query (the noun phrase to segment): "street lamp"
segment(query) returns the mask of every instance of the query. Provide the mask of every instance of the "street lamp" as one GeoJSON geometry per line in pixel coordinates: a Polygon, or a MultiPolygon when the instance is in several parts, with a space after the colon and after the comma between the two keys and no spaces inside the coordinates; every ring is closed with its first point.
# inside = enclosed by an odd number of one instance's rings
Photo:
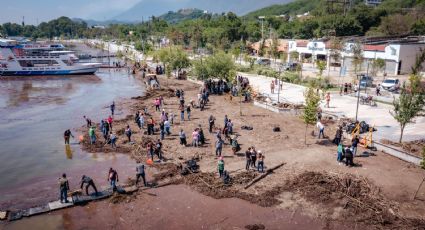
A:
{"type": "Polygon", "coordinates": [[[264,39],[264,31],[263,33],[264,27],[264,22],[265,16],[261,16],[257,17],[261,20],[261,34],[262,42],[264,39]]]}
{"type": "Polygon", "coordinates": [[[281,83],[282,85],[280,77],[281,73],[282,66],[279,66],[278,77],[278,105],[280,102],[280,95],[281,83]]]}

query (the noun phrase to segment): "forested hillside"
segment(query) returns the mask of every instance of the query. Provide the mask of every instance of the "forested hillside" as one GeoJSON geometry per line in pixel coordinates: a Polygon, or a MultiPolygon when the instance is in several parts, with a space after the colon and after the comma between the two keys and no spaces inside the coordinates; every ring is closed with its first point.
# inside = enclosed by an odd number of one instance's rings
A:
{"type": "Polygon", "coordinates": [[[262,22],[264,23],[263,32],[264,38],[295,38],[308,39],[332,36],[392,36],[425,35],[425,0],[384,0],[380,6],[375,7],[365,6],[363,0],[358,0],[350,7],[345,7],[341,4],[328,5],[326,0],[297,0],[292,3],[265,8],[240,17],[231,12],[220,14],[205,14],[199,10],[172,12],[161,17],[152,17],[150,21],[136,24],[129,24],[111,25],[105,29],[88,27],[86,23],[75,21],[65,17],[42,23],[38,26],[22,25],[11,23],[6,23],[0,26],[0,33],[4,36],[23,36],[36,38],[50,38],[57,37],[117,39],[124,41],[134,41],[140,47],[140,43],[152,45],[158,41],[160,37],[167,36],[175,45],[182,45],[189,48],[196,48],[203,47],[226,50],[239,50],[249,42],[254,42],[260,40],[262,36],[262,22]],[[258,16],[265,16],[264,21],[259,20],[258,16]],[[193,20],[184,20],[185,16],[189,19],[194,18],[193,20]]]}

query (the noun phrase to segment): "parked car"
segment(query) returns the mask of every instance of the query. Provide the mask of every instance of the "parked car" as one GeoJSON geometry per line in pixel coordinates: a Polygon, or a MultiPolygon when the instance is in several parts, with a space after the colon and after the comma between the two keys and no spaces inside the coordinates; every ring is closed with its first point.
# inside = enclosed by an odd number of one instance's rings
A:
{"type": "Polygon", "coordinates": [[[258,59],[256,62],[256,64],[263,65],[270,65],[271,63],[270,59],[258,59]]]}
{"type": "Polygon", "coordinates": [[[373,78],[370,76],[364,75],[360,75],[359,86],[360,84],[360,89],[363,89],[367,87],[372,87],[373,85],[373,78]]]}
{"type": "Polygon", "coordinates": [[[382,89],[390,91],[394,91],[398,90],[400,86],[400,82],[399,79],[391,78],[386,78],[381,84],[382,89]]]}
{"type": "Polygon", "coordinates": [[[285,71],[296,71],[299,64],[297,63],[284,63],[286,64],[282,64],[282,70],[285,71]]]}

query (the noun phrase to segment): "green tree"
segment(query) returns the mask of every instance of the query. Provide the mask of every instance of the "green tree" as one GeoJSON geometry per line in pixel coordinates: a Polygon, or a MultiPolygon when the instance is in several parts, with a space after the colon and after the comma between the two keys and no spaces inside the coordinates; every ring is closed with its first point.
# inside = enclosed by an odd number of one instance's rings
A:
{"type": "Polygon", "coordinates": [[[317,111],[318,105],[319,107],[320,97],[316,94],[316,90],[312,87],[310,87],[304,92],[305,102],[305,106],[304,111],[302,115],[302,118],[306,126],[305,129],[305,144],[307,144],[307,139],[306,141],[307,135],[307,130],[309,125],[314,125],[317,121],[316,113],[317,111]]]}
{"type": "MultiPolygon", "coordinates": [[[[235,65],[233,60],[230,54],[227,54],[221,51],[208,57],[203,61],[202,65],[198,62],[195,66],[194,72],[200,74],[198,73],[207,74],[203,77],[209,78],[218,78],[226,80],[228,82],[232,81],[235,76],[235,65]]],[[[202,77],[198,75],[198,78],[202,77]]]]}
{"type": "Polygon", "coordinates": [[[385,66],[385,60],[384,60],[380,58],[376,59],[375,58],[372,62],[371,68],[371,72],[372,76],[376,76],[378,72],[382,70],[385,66]]]}
{"type": "Polygon", "coordinates": [[[250,69],[253,69],[255,62],[256,59],[248,55],[245,55],[244,57],[244,61],[249,63],[250,69]]]}
{"type": "Polygon", "coordinates": [[[276,36],[275,35],[271,41],[270,48],[270,53],[271,57],[273,57],[275,63],[276,63],[276,59],[278,59],[280,54],[279,53],[279,38],[278,40],[276,36]]]}
{"type": "Polygon", "coordinates": [[[422,115],[423,109],[425,105],[425,98],[424,91],[421,85],[420,78],[418,75],[411,75],[409,79],[409,87],[404,83],[402,84],[400,95],[398,99],[394,98],[393,105],[394,107],[392,111],[390,111],[391,115],[396,119],[400,126],[400,134],[399,143],[403,142],[402,141],[404,130],[408,123],[412,123],[415,117],[422,115]]]}
{"type": "Polygon", "coordinates": [[[316,63],[317,68],[319,71],[319,76],[322,76],[323,72],[326,68],[326,62],[321,60],[317,60],[316,63]]]}
{"type": "Polygon", "coordinates": [[[352,49],[353,57],[352,62],[354,66],[354,71],[357,76],[357,74],[360,70],[361,72],[361,68],[363,61],[363,51],[362,46],[360,42],[357,42],[353,44],[352,49]]]}
{"type": "Polygon", "coordinates": [[[190,66],[190,61],[186,53],[181,47],[176,46],[172,46],[170,47],[166,47],[161,49],[154,53],[154,59],[157,60],[161,61],[164,65],[166,72],[167,77],[170,77],[172,71],[177,71],[177,76],[179,76],[181,70],[190,66]]]}
{"type": "Polygon", "coordinates": [[[295,51],[291,51],[289,55],[290,55],[290,60],[292,61],[296,60],[294,61],[297,61],[299,57],[299,53],[295,51]]]}
{"type": "Polygon", "coordinates": [[[343,47],[343,43],[340,38],[336,37],[334,37],[331,39],[330,48],[330,56],[331,60],[335,63],[339,62],[341,58],[341,51],[343,47]]]}

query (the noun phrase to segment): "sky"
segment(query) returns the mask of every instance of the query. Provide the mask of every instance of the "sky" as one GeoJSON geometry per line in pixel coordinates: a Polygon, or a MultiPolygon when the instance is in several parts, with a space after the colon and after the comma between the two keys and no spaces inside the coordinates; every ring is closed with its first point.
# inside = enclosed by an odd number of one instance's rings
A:
{"type": "Polygon", "coordinates": [[[66,16],[72,18],[77,18],[101,20],[109,19],[122,12],[130,8],[141,0],[0,0],[0,23],[10,22],[21,23],[22,21],[22,16],[25,16],[25,23],[35,25],[44,21],[48,21],[62,16],[66,16]]]}

